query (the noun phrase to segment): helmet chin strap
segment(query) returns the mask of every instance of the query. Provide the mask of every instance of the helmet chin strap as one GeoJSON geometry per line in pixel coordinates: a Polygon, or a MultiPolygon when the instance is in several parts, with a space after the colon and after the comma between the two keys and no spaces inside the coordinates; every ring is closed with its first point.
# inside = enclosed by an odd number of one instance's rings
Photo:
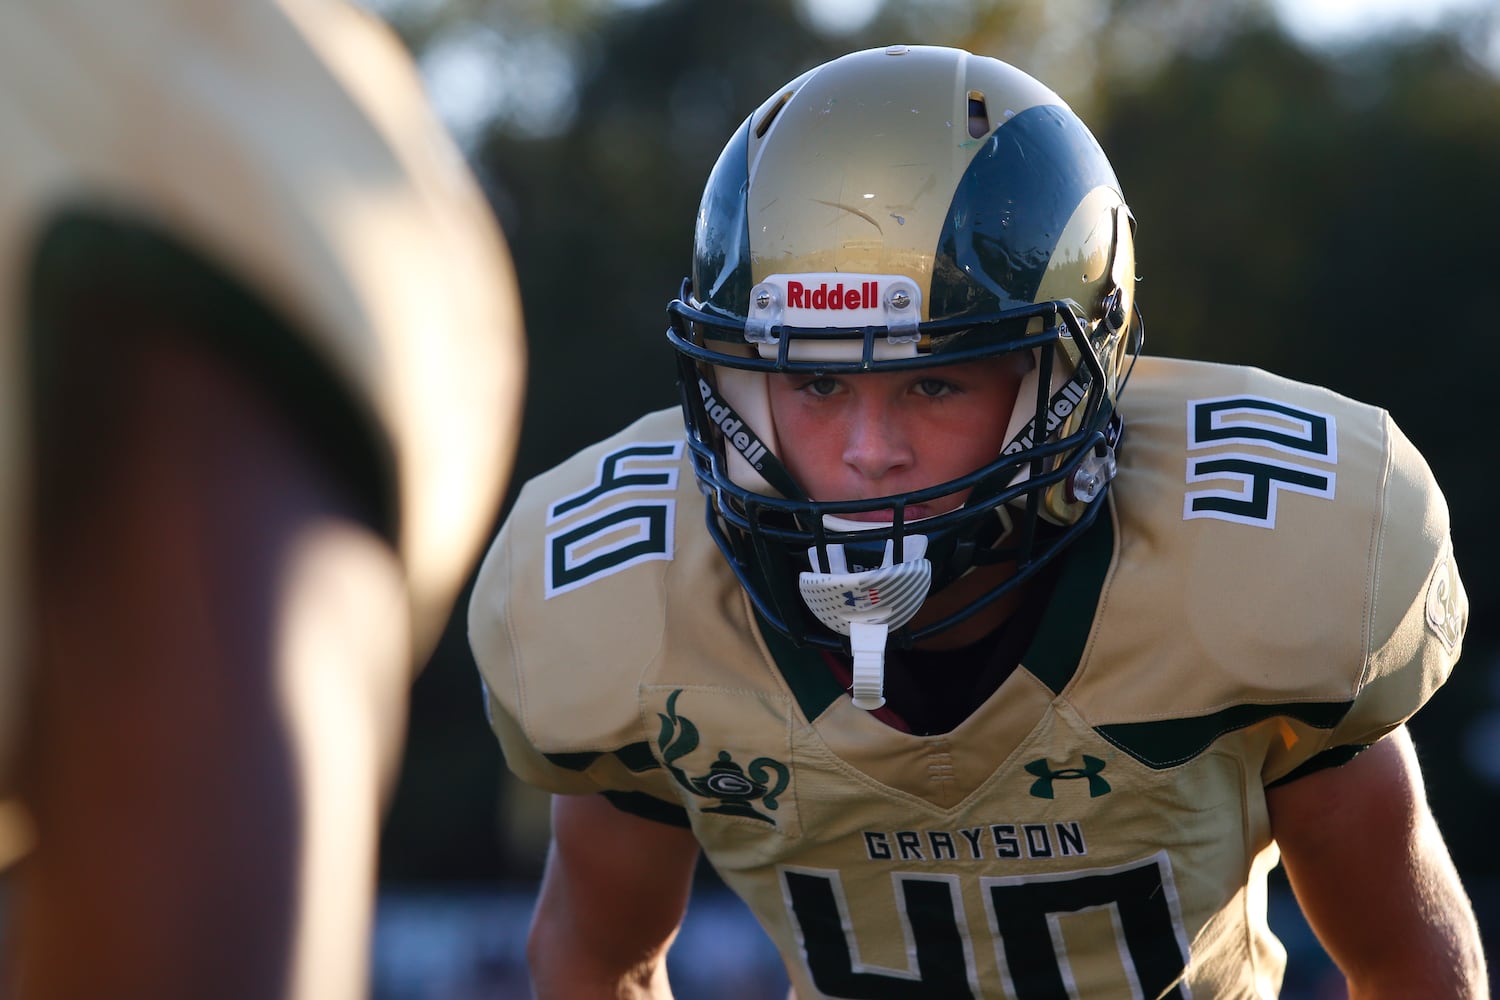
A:
{"type": "MultiPolygon", "coordinates": [[[[902,562],[894,562],[895,540],[887,540],[881,567],[850,572],[843,544],[825,546],[828,565],[822,567],[817,546],[808,550],[811,563],[827,572],[804,572],[799,575],[799,590],[806,605],[825,626],[849,638],[853,661],[852,702],[861,709],[874,710],[886,703],[883,693],[884,661],[889,630],[904,625],[918,612],[932,584],[932,564],[924,558],[928,539],[924,534],[902,535],[902,562]]],[[[836,530],[869,530],[869,524],[825,516],[825,525],[836,530]]]]}

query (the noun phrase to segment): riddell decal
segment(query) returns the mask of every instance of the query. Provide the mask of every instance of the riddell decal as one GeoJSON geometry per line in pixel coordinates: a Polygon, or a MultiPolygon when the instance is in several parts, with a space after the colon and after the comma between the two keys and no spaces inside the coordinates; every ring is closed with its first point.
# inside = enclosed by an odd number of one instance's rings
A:
{"type": "Polygon", "coordinates": [[[718,426],[726,441],[742,455],[749,464],[758,469],[767,451],[756,435],[747,428],[734,410],[726,403],[720,402],[714,394],[712,386],[700,377],[700,389],[704,410],[710,420],[718,426]]]}
{"type": "Polygon", "coordinates": [[[873,280],[864,281],[846,286],[844,282],[836,282],[831,285],[825,281],[813,287],[797,280],[788,280],[786,304],[789,308],[806,309],[815,311],[836,310],[875,309],[878,305],[878,282],[873,280]]]}
{"type": "Polygon", "coordinates": [[[906,276],[857,273],[821,272],[813,273],[769,275],[757,287],[751,297],[750,318],[798,327],[820,328],[827,327],[896,326],[907,325],[914,329],[921,316],[921,293],[917,284],[906,276]]]}
{"type": "MultiPolygon", "coordinates": [[[[1086,400],[1087,389],[1075,378],[1066,383],[1052,398],[1048,408],[1046,426],[1044,436],[1049,435],[1086,400]]],[[[1035,419],[1033,418],[1003,451],[1003,455],[1011,455],[1034,446],[1035,419]]]]}

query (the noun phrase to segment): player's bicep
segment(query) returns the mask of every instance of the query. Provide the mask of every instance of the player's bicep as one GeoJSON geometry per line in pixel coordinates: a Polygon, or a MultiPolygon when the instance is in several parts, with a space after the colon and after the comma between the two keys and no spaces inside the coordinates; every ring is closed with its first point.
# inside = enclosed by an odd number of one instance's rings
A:
{"type": "Polygon", "coordinates": [[[664,957],[685,913],[699,849],[691,830],[650,820],[616,809],[602,795],[554,796],[552,807],[552,842],[542,889],[533,921],[530,955],[539,996],[566,995],[560,985],[631,981],[645,984],[664,974],[664,957]]]}
{"type": "Polygon", "coordinates": [[[1421,774],[1408,732],[1402,726],[1349,762],[1267,790],[1271,824],[1296,896],[1311,926],[1350,982],[1356,996],[1362,982],[1391,987],[1404,981],[1428,988],[1454,974],[1439,992],[1457,996],[1477,954],[1477,935],[1470,906],[1427,802],[1421,774]]]}

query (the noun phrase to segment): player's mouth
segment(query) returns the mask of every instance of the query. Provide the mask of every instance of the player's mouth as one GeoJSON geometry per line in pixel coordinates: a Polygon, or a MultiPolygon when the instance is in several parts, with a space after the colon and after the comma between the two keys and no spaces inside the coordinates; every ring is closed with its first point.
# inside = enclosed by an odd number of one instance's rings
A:
{"type": "MultiPolygon", "coordinates": [[[[845,520],[870,523],[889,524],[894,521],[894,510],[888,508],[868,511],[841,513],[840,517],[845,520]]],[[[918,504],[906,506],[903,519],[906,524],[932,516],[940,511],[927,504],[918,504]]]]}

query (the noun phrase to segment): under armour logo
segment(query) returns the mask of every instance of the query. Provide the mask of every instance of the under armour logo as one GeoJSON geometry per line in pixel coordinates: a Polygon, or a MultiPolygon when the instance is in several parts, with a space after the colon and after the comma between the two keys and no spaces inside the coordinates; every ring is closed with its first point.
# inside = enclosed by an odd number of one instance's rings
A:
{"type": "Polygon", "coordinates": [[[846,606],[857,607],[868,605],[872,606],[881,603],[877,588],[871,587],[857,593],[853,590],[845,591],[843,595],[846,606]]]}
{"type": "Polygon", "coordinates": [[[1106,765],[1102,759],[1083,754],[1083,766],[1058,769],[1050,769],[1045,758],[1035,760],[1024,765],[1024,769],[1038,778],[1031,786],[1030,793],[1034,798],[1054,799],[1053,783],[1057,780],[1087,779],[1089,788],[1089,794],[1092,799],[1111,792],[1111,785],[1100,775],[1106,765]]]}

